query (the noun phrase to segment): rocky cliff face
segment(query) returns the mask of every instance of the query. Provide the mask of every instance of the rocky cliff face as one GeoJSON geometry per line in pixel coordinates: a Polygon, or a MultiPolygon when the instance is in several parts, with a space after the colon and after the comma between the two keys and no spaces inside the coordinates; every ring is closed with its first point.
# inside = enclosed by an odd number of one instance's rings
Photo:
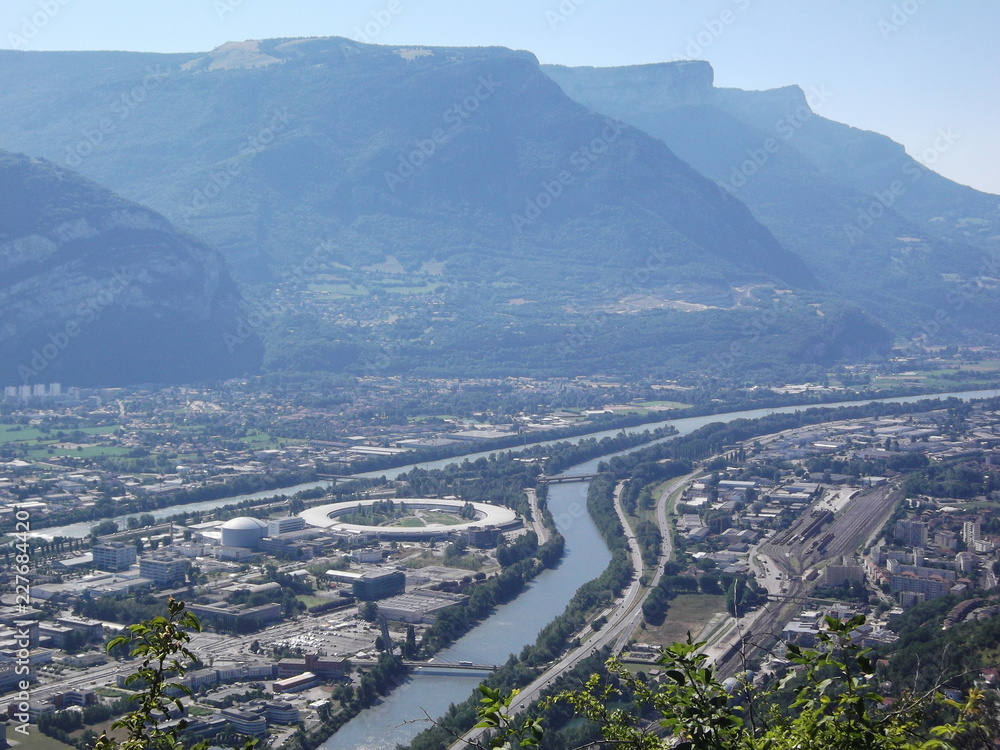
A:
{"type": "MultiPolygon", "coordinates": [[[[603,69],[544,66],[544,70],[572,97],[598,112],[617,118],[662,140],[684,161],[719,184],[721,190],[744,203],[784,246],[803,259],[825,288],[865,308],[900,337],[943,343],[1000,336],[1000,286],[995,282],[1000,232],[1000,198],[951,182],[912,159],[901,145],[884,136],[828,120],[820,114],[831,92],[792,86],[766,91],[714,88],[708,64],[685,62],[603,69]]],[[[946,150],[951,134],[941,131],[935,144],[946,150]]]]}
{"type": "Polygon", "coordinates": [[[236,375],[256,367],[262,354],[255,334],[240,327],[239,294],[220,255],[201,244],[178,233],[166,219],[64,169],[41,160],[0,152],[0,299],[0,383],[7,385],[60,381],[71,385],[111,385],[142,382],[179,382],[236,375]]]}
{"type": "MultiPolygon", "coordinates": [[[[323,240],[338,246],[338,262],[356,268],[381,263],[390,254],[412,272],[426,262],[445,262],[445,277],[476,280],[507,277],[559,287],[569,266],[594,282],[643,262],[653,245],[671,259],[663,279],[672,283],[680,266],[700,281],[724,275],[729,284],[772,278],[797,286],[818,286],[799,258],[788,252],[746,211],[652,137],[587,110],[567,97],[528,53],[496,48],[398,48],[330,38],[256,41],[227,45],[205,54],[151,56],[132,53],[0,54],[0,87],[10,91],[9,106],[0,112],[0,146],[79,165],[84,174],[160,211],[225,254],[241,283],[279,277],[323,240]],[[149,89],[140,103],[119,113],[115,92],[129,92],[138,82],[149,89]],[[108,135],[79,125],[107,122],[108,135]],[[80,90],[100,92],[90,99],[78,96],[80,90]]],[[[704,63],[670,73],[678,88],[691,92],[711,91],[712,69],[704,63]]]]}

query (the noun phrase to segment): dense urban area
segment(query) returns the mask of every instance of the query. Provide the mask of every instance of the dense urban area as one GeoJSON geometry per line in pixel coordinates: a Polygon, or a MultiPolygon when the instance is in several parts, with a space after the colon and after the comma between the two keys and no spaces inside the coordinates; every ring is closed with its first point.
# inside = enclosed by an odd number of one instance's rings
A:
{"type": "MultiPolygon", "coordinates": [[[[417,668],[473,672],[521,688],[521,708],[561,679],[614,652],[649,680],[663,679],[656,661],[661,648],[692,634],[724,675],[764,683],[789,670],[788,645],[815,646],[828,617],[866,616],[862,642],[883,652],[888,683],[914,617],[944,617],[945,629],[995,617],[1000,521],[1000,406],[995,402],[922,402],[802,412],[711,425],[665,442],[671,431],[615,433],[622,426],[706,411],[695,385],[672,383],[634,385],[591,379],[470,384],[369,379],[352,383],[350,398],[279,384],[268,392],[243,381],[210,388],[128,389],[6,388],[0,432],[0,522],[5,528],[0,675],[10,738],[85,746],[129,707],[135,663],[122,646],[107,652],[103,645],[124,627],[163,613],[168,598],[181,599],[204,626],[189,644],[199,660],[183,676],[182,710],[160,719],[183,724],[185,736],[236,747],[245,736],[266,737],[272,747],[312,748],[417,668]],[[436,654],[562,557],[560,526],[546,506],[547,488],[563,481],[589,481],[588,509],[614,556],[603,576],[577,593],[564,616],[513,664],[480,663],[476,657],[433,661],[436,654]],[[495,448],[511,448],[477,460],[394,475],[388,467],[495,448]],[[560,474],[569,466],[627,449],[591,475],[560,474]],[[606,430],[603,440],[535,442],[606,430]]],[[[856,393],[840,382],[767,390],[769,399],[848,400],[856,393]]],[[[985,668],[948,684],[956,698],[973,686],[994,686],[999,672],[985,668]]],[[[886,383],[919,377],[900,368],[886,383]]],[[[471,727],[456,708],[454,730],[471,727]]],[[[750,393],[740,405],[757,405],[763,395],[750,393]]]]}

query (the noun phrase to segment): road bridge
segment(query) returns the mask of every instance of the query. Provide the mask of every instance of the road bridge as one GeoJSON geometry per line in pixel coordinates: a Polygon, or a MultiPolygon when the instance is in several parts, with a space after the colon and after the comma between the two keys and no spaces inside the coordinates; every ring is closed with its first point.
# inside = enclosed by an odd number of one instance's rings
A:
{"type": "MultiPolygon", "coordinates": [[[[450,662],[425,661],[403,660],[403,665],[409,668],[428,668],[454,670],[481,671],[496,671],[500,665],[474,663],[470,661],[450,662]]],[[[374,667],[378,662],[370,659],[366,660],[362,659],[350,659],[350,663],[355,666],[366,667],[374,667]]]]}
{"type": "Polygon", "coordinates": [[[583,482],[590,481],[599,475],[596,473],[588,473],[586,474],[565,475],[551,476],[541,475],[538,479],[539,482],[550,484],[555,484],[579,482],[583,482]]]}

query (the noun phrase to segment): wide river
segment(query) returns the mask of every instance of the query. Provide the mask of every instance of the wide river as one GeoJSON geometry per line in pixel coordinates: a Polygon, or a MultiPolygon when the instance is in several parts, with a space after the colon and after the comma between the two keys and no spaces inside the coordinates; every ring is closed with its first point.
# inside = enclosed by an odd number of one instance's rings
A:
{"type": "MultiPolygon", "coordinates": [[[[549,506],[566,541],[566,554],[557,568],[542,572],[518,599],[499,608],[489,618],[436,657],[441,662],[503,663],[511,653],[517,653],[527,644],[533,643],[539,631],[563,611],[578,587],[601,574],[611,557],[586,509],[586,495],[589,483],[551,484],[549,491],[549,506]]],[[[427,725],[427,716],[440,717],[450,704],[464,700],[484,677],[475,673],[434,674],[418,671],[376,706],[358,715],[325,743],[322,750],[389,750],[399,743],[406,743],[427,725]]],[[[625,429],[629,434],[672,424],[678,433],[663,440],[685,435],[707,424],[799,411],[813,407],[826,408],[872,403],[872,400],[742,411],[662,421],[625,429]]],[[[286,496],[328,483],[309,484],[152,511],[157,520],[186,511],[213,509],[251,499],[286,496]]],[[[873,400],[897,403],[952,397],[967,400],[1000,396],[1000,390],[990,390],[873,400]]],[[[395,477],[416,467],[431,469],[497,452],[490,451],[361,475],[395,477]]],[[[61,536],[83,537],[96,521],[38,530],[46,537],[61,536]]],[[[591,473],[608,455],[566,469],[566,473],[591,473]]],[[[564,440],[570,442],[619,434],[620,429],[594,433],[564,440]]],[[[543,441],[529,445],[545,445],[561,441],[543,441]]],[[[123,524],[127,516],[115,520],[123,524]]]]}

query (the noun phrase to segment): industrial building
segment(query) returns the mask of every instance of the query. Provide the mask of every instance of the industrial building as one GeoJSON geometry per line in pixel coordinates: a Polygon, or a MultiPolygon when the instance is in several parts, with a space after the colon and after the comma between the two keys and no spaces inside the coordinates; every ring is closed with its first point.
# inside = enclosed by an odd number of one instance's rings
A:
{"type": "Polygon", "coordinates": [[[483,528],[476,527],[468,528],[465,532],[465,540],[471,546],[480,549],[490,549],[497,546],[501,533],[500,529],[494,526],[490,526],[483,528]]]}
{"type": "Polygon", "coordinates": [[[452,537],[464,537],[468,529],[480,529],[495,528],[501,531],[521,527],[521,520],[512,509],[487,503],[471,502],[450,498],[441,499],[427,498],[393,498],[393,502],[416,513],[441,511],[457,515],[471,505],[476,515],[474,519],[459,523],[442,523],[427,519],[419,526],[375,526],[345,522],[340,517],[353,513],[360,507],[365,508],[382,501],[378,499],[368,499],[355,503],[338,503],[312,507],[299,514],[309,526],[327,529],[338,537],[346,539],[391,540],[442,539],[452,537]]]}
{"type": "Polygon", "coordinates": [[[381,600],[378,607],[379,613],[390,620],[408,623],[419,623],[432,624],[436,618],[436,613],[445,608],[463,603],[468,600],[467,596],[442,592],[418,590],[381,600]]]}
{"type": "Polygon", "coordinates": [[[306,525],[304,519],[299,516],[290,516],[272,520],[267,523],[267,535],[271,537],[290,532],[304,529],[306,525]]]}
{"type": "Polygon", "coordinates": [[[320,684],[318,676],[311,672],[307,671],[297,675],[283,679],[279,679],[272,684],[272,690],[274,694],[282,693],[297,692],[320,684]]]}
{"type": "Polygon", "coordinates": [[[140,576],[150,580],[156,585],[162,587],[184,582],[191,561],[182,555],[166,553],[154,553],[152,556],[140,558],[140,576]]]}
{"type": "Polygon", "coordinates": [[[211,625],[217,628],[238,632],[247,632],[281,620],[281,605],[277,603],[270,603],[254,607],[228,605],[223,603],[213,604],[199,604],[191,603],[186,608],[196,615],[203,623],[211,625]]]}
{"type": "Polygon", "coordinates": [[[234,547],[255,550],[259,548],[261,540],[268,536],[268,524],[260,519],[248,517],[238,517],[225,522],[221,528],[221,544],[225,547],[234,547]]]}
{"type": "Polygon", "coordinates": [[[353,583],[352,592],[357,600],[364,601],[372,601],[382,599],[405,592],[406,577],[402,571],[389,571],[376,574],[364,575],[353,583]]]}
{"type": "Polygon", "coordinates": [[[136,546],[128,545],[118,542],[107,542],[95,545],[91,549],[93,556],[93,564],[97,569],[112,572],[117,572],[126,570],[136,562],[137,556],[136,546]]]}

